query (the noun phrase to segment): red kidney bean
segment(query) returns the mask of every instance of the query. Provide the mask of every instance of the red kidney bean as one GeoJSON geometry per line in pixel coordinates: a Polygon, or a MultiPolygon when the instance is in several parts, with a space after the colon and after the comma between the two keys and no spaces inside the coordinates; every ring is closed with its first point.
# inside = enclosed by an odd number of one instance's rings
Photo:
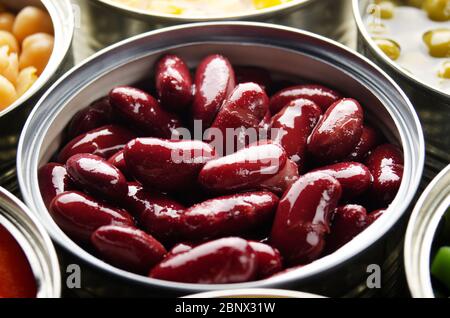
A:
{"type": "Polygon", "coordinates": [[[382,209],[381,209],[374,211],[368,214],[367,218],[367,222],[369,226],[370,225],[373,224],[376,220],[384,214],[386,210],[382,209]]]}
{"type": "Polygon", "coordinates": [[[403,156],[399,148],[390,144],[383,144],[374,149],[372,153],[366,158],[366,164],[372,174],[374,179],[370,193],[371,196],[375,201],[383,203],[389,203],[394,199],[400,186],[403,174],[403,156]]]}
{"type": "Polygon", "coordinates": [[[271,221],[278,202],[278,198],[270,192],[249,192],[247,193],[237,194],[211,199],[195,205],[187,209],[181,216],[181,221],[183,237],[187,240],[201,240],[232,235],[243,234],[259,227],[271,221]]]}
{"type": "Polygon", "coordinates": [[[195,77],[195,84],[196,90],[192,107],[192,115],[194,120],[202,120],[203,127],[206,129],[211,125],[219,109],[224,101],[235,87],[236,83],[234,72],[230,62],[224,57],[220,55],[210,55],[201,61],[197,69],[195,77]]]}
{"type": "Polygon", "coordinates": [[[48,208],[51,202],[55,196],[59,194],[73,189],[73,185],[71,180],[64,165],[56,163],[48,163],[40,168],[38,172],[38,180],[41,194],[45,205],[48,208]]]}
{"type": "Polygon", "coordinates": [[[369,155],[371,150],[375,148],[380,142],[380,136],[376,130],[369,126],[363,126],[362,134],[360,140],[356,146],[347,158],[349,162],[350,161],[361,161],[365,159],[369,155]]]}
{"type": "Polygon", "coordinates": [[[295,265],[308,263],[318,258],[322,253],[325,243],[325,236],[329,231],[329,226],[332,212],[334,211],[341,196],[342,189],[340,183],[334,178],[327,174],[319,172],[313,172],[304,175],[291,186],[285,193],[281,199],[276,212],[271,234],[271,240],[272,246],[278,248],[289,265],[295,265]]]}
{"type": "MultiPolygon", "coordinates": [[[[223,154],[230,154],[244,147],[249,143],[257,141],[259,131],[258,129],[268,111],[269,100],[265,92],[258,84],[252,83],[245,83],[237,85],[228,98],[224,102],[211,126],[213,134],[220,131],[223,142],[223,154]],[[238,129],[237,134],[230,136],[227,131],[238,129]],[[251,128],[255,129],[249,133],[244,130],[251,128]],[[245,140],[251,138],[255,140],[245,140]]],[[[206,140],[211,139],[208,133],[206,140]]]]}
{"type": "Polygon", "coordinates": [[[66,145],[60,152],[58,156],[58,161],[64,163],[66,162],[68,158],[76,154],[83,153],[90,153],[105,158],[107,158],[124,148],[124,147],[128,142],[136,137],[132,132],[118,125],[106,125],[90,131],[75,138],[66,145]]]}
{"type": "Polygon", "coordinates": [[[140,226],[146,231],[160,240],[172,240],[172,241],[180,236],[181,220],[181,215],[185,209],[185,207],[169,197],[167,195],[159,193],[153,193],[144,189],[143,187],[135,183],[130,183],[128,187],[128,196],[127,203],[129,211],[137,218],[140,226]]]}
{"type": "Polygon", "coordinates": [[[179,112],[185,110],[187,106],[189,106],[193,98],[192,80],[189,69],[184,61],[177,56],[168,54],[164,56],[156,63],[155,82],[159,98],[163,106],[170,111],[179,112]]]}
{"type": "Polygon", "coordinates": [[[149,276],[153,278],[164,280],[189,283],[218,284],[236,283],[250,281],[256,277],[257,269],[257,262],[255,253],[247,241],[239,238],[224,238],[208,242],[200,245],[187,252],[164,259],[161,263],[152,269],[149,276]]]}
{"type": "Polygon", "coordinates": [[[269,179],[262,181],[260,185],[260,188],[268,190],[278,194],[282,194],[287,189],[299,178],[299,168],[297,164],[291,160],[288,159],[283,169],[277,174],[269,179]]]}
{"type": "Polygon", "coordinates": [[[250,146],[230,155],[210,161],[201,169],[198,180],[201,185],[206,189],[212,192],[225,192],[258,188],[261,182],[268,179],[277,174],[282,170],[287,160],[285,152],[280,145],[269,143],[262,143],[264,144],[250,146]]]}
{"type": "Polygon", "coordinates": [[[304,156],[308,137],[317,123],[322,113],[320,108],[312,101],[305,99],[295,99],[288,103],[282,110],[272,117],[271,130],[271,139],[275,142],[280,144],[285,150],[290,159],[297,163],[304,161],[304,156]]]}
{"type": "Polygon", "coordinates": [[[112,225],[99,227],[92,235],[91,241],[96,250],[104,260],[120,268],[140,274],[147,274],[151,268],[162,260],[167,252],[163,245],[150,235],[138,229],[131,227],[112,225]]]}
{"type": "Polygon", "coordinates": [[[167,258],[190,251],[191,249],[195,247],[195,245],[188,243],[178,243],[167,253],[166,258],[167,258]]]}
{"type": "Polygon", "coordinates": [[[239,66],[235,68],[236,80],[238,84],[252,82],[257,84],[261,86],[264,91],[269,91],[272,85],[272,81],[271,76],[269,71],[263,68],[250,66],[239,66]]]}
{"type": "Polygon", "coordinates": [[[98,100],[94,101],[91,105],[83,109],[76,113],[70,122],[68,126],[68,135],[70,138],[74,138],[77,136],[102,126],[107,125],[112,123],[114,119],[113,110],[109,101],[109,97],[103,97],[98,100]]]}
{"type": "Polygon", "coordinates": [[[272,114],[276,114],[284,107],[293,100],[301,98],[308,99],[312,101],[319,106],[324,113],[328,108],[328,107],[340,99],[341,97],[339,93],[324,86],[315,84],[308,84],[306,85],[299,85],[288,87],[280,91],[271,97],[270,102],[270,110],[272,114]]]}
{"type": "Polygon", "coordinates": [[[154,138],[138,138],[128,143],[125,149],[124,155],[127,167],[135,178],[140,182],[146,186],[164,191],[173,191],[187,189],[195,183],[199,172],[202,168],[204,164],[210,160],[215,156],[214,151],[209,145],[203,142],[194,140],[165,140],[154,138]]]}
{"type": "Polygon", "coordinates": [[[338,101],[330,106],[314,129],[309,138],[308,143],[308,151],[317,159],[324,162],[330,162],[344,158],[349,155],[358,143],[361,137],[363,124],[363,111],[357,100],[346,98],[338,101]]]}
{"type": "Polygon", "coordinates": [[[67,191],[56,196],[51,203],[49,210],[53,218],[63,231],[72,238],[79,241],[88,242],[93,232],[103,225],[124,225],[133,226],[134,222],[131,216],[124,210],[96,200],[88,195],[75,191],[67,191]]]}
{"type": "Polygon", "coordinates": [[[124,176],[128,179],[131,178],[131,172],[130,174],[128,167],[127,169],[126,163],[124,157],[124,150],[121,150],[110,157],[107,161],[121,171],[124,176]]]}
{"type": "Polygon", "coordinates": [[[367,191],[370,187],[372,183],[373,178],[368,168],[364,165],[360,163],[356,162],[342,162],[318,168],[312,171],[317,171],[331,175],[339,181],[342,187],[344,196],[347,198],[355,197],[367,191]]]}
{"type": "Polygon", "coordinates": [[[251,247],[255,252],[258,265],[258,271],[257,278],[261,279],[269,277],[276,273],[281,271],[283,269],[282,260],[281,256],[278,250],[274,248],[269,245],[263,243],[250,241],[249,243],[251,247]]]}
{"type": "Polygon", "coordinates": [[[112,105],[123,118],[131,125],[142,131],[144,134],[148,134],[154,137],[165,138],[171,138],[173,133],[176,134],[175,129],[181,127],[181,121],[176,115],[169,113],[162,109],[157,100],[147,93],[139,89],[125,86],[113,88],[109,94],[110,101],[112,105]]]}
{"type": "Polygon", "coordinates": [[[66,163],[67,171],[73,181],[78,187],[86,190],[94,195],[98,195],[113,202],[121,201],[126,198],[128,190],[127,181],[123,174],[114,166],[101,157],[90,154],[78,154],[69,158],[66,163]]]}
{"type": "Polygon", "coordinates": [[[331,230],[326,242],[326,248],[327,252],[332,253],[350,241],[368,226],[368,217],[366,209],[363,206],[350,204],[349,204],[336,208],[331,225],[331,230]]]}

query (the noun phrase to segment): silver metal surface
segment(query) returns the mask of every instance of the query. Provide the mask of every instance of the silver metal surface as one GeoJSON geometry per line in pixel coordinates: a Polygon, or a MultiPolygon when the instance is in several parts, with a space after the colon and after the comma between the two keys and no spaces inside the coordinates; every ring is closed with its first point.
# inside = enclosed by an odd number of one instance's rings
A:
{"type": "Polygon", "coordinates": [[[408,286],[413,297],[425,298],[431,298],[435,296],[433,290],[430,273],[430,259],[432,246],[438,226],[441,221],[444,214],[450,206],[450,165],[448,165],[429,185],[423,193],[417,203],[410,218],[405,238],[404,249],[404,260],[408,286]]]}
{"type": "Polygon", "coordinates": [[[320,34],[347,44],[357,35],[348,31],[353,29],[353,19],[351,13],[351,0],[294,0],[285,4],[247,14],[236,14],[227,16],[211,18],[193,18],[173,15],[153,13],[138,10],[105,0],[77,0],[83,11],[87,12],[88,16],[83,26],[89,36],[89,45],[96,50],[134,35],[148,31],[184,23],[226,20],[246,20],[267,22],[300,28],[320,34]]]}
{"type": "MultiPolygon", "coordinates": [[[[386,56],[378,47],[371,38],[364,25],[362,18],[367,12],[369,4],[374,1],[368,0],[353,0],[353,10],[354,16],[358,30],[358,38],[357,43],[358,51],[362,53],[375,62],[388,72],[392,77],[402,88],[409,97],[419,115],[424,131],[427,144],[427,162],[426,177],[430,180],[450,162],[450,96],[431,87],[412,74],[406,71],[393,61],[386,56]]],[[[412,20],[407,23],[414,23],[412,20]]]]}
{"type": "Polygon", "coordinates": [[[323,298],[323,296],[316,295],[312,294],[289,290],[274,289],[255,288],[251,289],[244,289],[230,290],[214,291],[195,294],[184,297],[185,298],[303,298],[323,298]]]}
{"type": "Polygon", "coordinates": [[[38,6],[46,10],[50,15],[53,21],[55,42],[53,51],[50,59],[44,71],[30,89],[10,106],[0,112],[0,184],[11,191],[15,191],[17,186],[15,176],[15,165],[16,151],[19,135],[28,115],[42,93],[45,89],[49,87],[53,80],[62,74],[62,68],[66,63],[70,63],[70,52],[69,52],[74,30],[74,18],[71,4],[69,0],[60,0],[56,1],[50,0],[5,0],[1,2],[8,8],[14,11],[18,11],[22,8],[28,5],[38,6]]]}
{"type": "Polygon", "coordinates": [[[25,205],[5,189],[0,187],[0,224],[8,230],[21,247],[25,254],[29,262],[37,284],[37,297],[42,298],[52,298],[60,296],[61,288],[61,280],[58,259],[54,248],[50,238],[44,228],[39,222],[35,215],[33,215],[25,205]]]}
{"type": "Polygon", "coordinates": [[[203,291],[234,288],[275,287],[298,289],[326,296],[341,296],[347,294],[357,294],[364,289],[367,266],[374,263],[383,266],[400,242],[403,233],[398,230],[419,184],[424,164],[424,142],[420,123],[408,99],[395,83],[380,69],[368,60],[342,45],[310,33],[280,26],[256,23],[230,22],[187,25],[152,32],[135,37],[103,50],[69,72],[54,85],[42,98],[30,116],[20,139],[17,162],[19,183],[25,202],[39,216],[54,240],[83,265],[83,287],[93,294],[110,294],[118,296],[143,295],[180,295],[203,291]],[[360,100],[364,106],[368,120],[381,129],[390,141],[402,146],[405,158],[403,181],[396,198],[385,215],[355,239],[335,253],[320,259],[300,269],[294,270],[265,281],[226,285],[196,285],[161,281],[140,276],[121,270],[103,262],[84,250],[68,238],[53,221],[43,203],[38,186],[37,171],[60,147],[63,129],[75,113],[90,102],[105,94],[114,86],[133,83],[152,74],[153,65],[160,55],[168,51],[183,56],[192,68],[204,57],[211,53],[220,53],[228,57],[235,64],[261,66],[288,77],[302,78],[334,87],[344,94],[360,100]]]}

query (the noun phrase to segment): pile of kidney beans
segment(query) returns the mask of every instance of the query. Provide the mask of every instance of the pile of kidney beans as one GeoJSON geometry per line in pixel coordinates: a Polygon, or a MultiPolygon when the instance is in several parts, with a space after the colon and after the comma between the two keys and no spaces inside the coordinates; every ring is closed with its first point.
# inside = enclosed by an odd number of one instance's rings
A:
{"type": "Polygon", "coordinates": [[[185,62],[177,56],[165,55],[156,63],[154,79],[137,84],[133,87],[115,87],[104,97],[78,112],[67,127],[67,142],[50,163],[40,168],[38,176],[43,199],[55,221],[68,236],[109,263],[126,270],[164,280],[193,283],[235,283],[267,278],[293,267],[302,266],[335,251],[355,237],[383,213],[396,194],[402,178],[403,156],[397,147],[387,143],[376,129],[364,123],[363,110],[359,102],[322,85],[293,83],[272,80],[269,70],[253,67],[232,67],[229,61],[221,55],[206,56],[198,66],[193,80],[185,62]],[[284,133],[250,144],[234,153],[220,157],[209,143],[197,140],[170,140],[175,128],[192,126],[193,119],[202,120],[204,128],[212,127],[220,129],[269,127],[283,129],[284,133]],[[191,159],[176,163],[171,155],[178,150],[193,154],[191,159]]]}

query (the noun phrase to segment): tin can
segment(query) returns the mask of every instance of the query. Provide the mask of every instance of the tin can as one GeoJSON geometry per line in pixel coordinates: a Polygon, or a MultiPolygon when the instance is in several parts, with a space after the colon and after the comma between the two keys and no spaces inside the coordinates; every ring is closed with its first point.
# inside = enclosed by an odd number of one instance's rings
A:
{"type": "Polygon", "coordinates": [[[420,298],[434,298],[435,294],[433,288],[430,274],[431,254],[433,244],[437,235],[438,228],[445,214],[450,206],[450,164],[444,170],[435,177],[422,194],[415,207],[409,221],[404,244],[404,262],[408,285],[412,296],[420,298]]]}
{"type": "Polygon", "coordinates": [[[375,43],[367,31],[363,22],[363,18],[368,12],[373,1],[369,0],[353,0],[353,10],[354,16],[358,30],[358,35],[357,46],[359,51],[382,67],[403,89],[410,99],[419,115],[424,130],[427,147],[426,176],[429,181],[450,162],[450,127],[448,124],[450,121],[450,95],[433,88],[402,68],[384,54],[375,43]]]}
{"type": "Polygon", "coordinates": [[[244,20],[266,22],[296,27],[311,31],[345,43],[352,41],[355,34],[347,32],[353,28],[353,20],[351,14],[351,2],[347,0],[293,0],[287,3],[249,13],[235,13],[226,16],[195,18],[139,10],[107,0],[78,0],[83,10],[87,12],[87,18],[83,25],[89,41],[89,46],[96,50],[134,35],[148,31],[184,23],[216,21],[222,20],[244,20]]]}
{"type": "Polygon", "coordinates": [[[277,289],[259,288],[255,288],[251,289],[246,289],[228,290],[207,292],[190,295],[183,298],[187,298],[246,298],[297,298],[301,299],[305,298],[324,298],[321,296],[297,291],[277,289]]]}
{"type": "Polygon", "coordinates": [[[55,42],[53,52],[49,61],[44,71],[30,89],[10,106],[0,112],[0,124],[1,128],[0,137],[0,185],[14,192],[17,190],[17,184],[15,176],[15,169],[16,149],[20,133],[28,115],[44,89],[49,87],[53,79],[62,74],[62,70],[65,66],[67,70],[70,65],[70,47],[74,30],[74,21],[72,7],[69,0],[61,0],[57,1],[47,0],[6,0],[1,2],[9,9],[17,11],[28,5],[39,7],[47,11],[51,17],[54,27],[54,34],[55,42]]]}
{"type": "Polygon", "coordinates": [[[22,202],[6,190],[0,187],[0,224],[12,235],[24,252],[26,256],[36,280],[38,298],[53,298],[60,297],[61,287],[61,281],[60,270],[57,256],[51,240],[45,229],[36,218],[22,202]]]}
{"type": "Polygon", "coordinates": [[[365,282],[368,264],[376,264],[385,269],[387,278],[398,269],[397,262],[402,233],[398,229],[407,213],[409,205],[418,187],[421,178],[424,161],[424,142],[421,127],[416,114],[406,95],[399,88],[382,70],[357,53],[338,43],[310,33],[286,27],[252,22],[220,22],[178,26],[143,34],[117,44],[98,53],[66,74],[44,95],[29,118],[20,140],[17,160],[19,181],[24,200],[45,225],[54,240],[83,265],[84,276],[83,286],[93,294],[109,293],[116,296],[127,295],[184,295],[204,291],[233,288],[276,287],[301,290],[327,296],[373,294],[378,290],[367,290],[365,282]],[[262,281],[241,284],[221,285],[185,284],[156,280],[122,271],[101,261],[81,248],[67,237],[53,221],[42,200],[39,189],[37,175],[38,168],[47,162],[60,146],[64,128],[75,113],[92,101],[106,94],[112,87],[136,82],[151,75],[154,62],[163,54],[169,51],[186,59],[189,66],[194,68],[205,55],[217,53],[227,56],[233,64],[265,67],[275,74],[280,74],[297,79],[302,78],[334,87],[342,92],[361,101],[364,106],[368,120],[383,131],[390,141],[402,146],[404,154],[404,176],[398,194],[386,214],[354,240],[336,252],[299,269],[262,281]]]}

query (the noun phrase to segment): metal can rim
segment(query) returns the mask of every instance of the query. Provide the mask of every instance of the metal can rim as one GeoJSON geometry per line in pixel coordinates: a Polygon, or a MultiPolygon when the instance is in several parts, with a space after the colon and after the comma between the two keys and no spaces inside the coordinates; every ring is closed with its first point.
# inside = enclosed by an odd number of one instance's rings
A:
{"type": "Polygon", "coordinates": [[[42,0],[42,2],[50,16],[54,25],[54,35],[55,41],[53,51],[46,67],[35,83],[18,99],[13,103],[4,109],[0,111],[0,118],[5,115],[22,106],[27,101],[36,95],[48,82],[55,74],[66,56],[71,46],[75,25],[75,20],[72,7],[70,0],[60,0],[56,1],[48,0],[42,0]]]}
{"type": "Polygon", "coordinates": [[[251,11],[252,12],[241,14],[235,14],[213,17],[199,17],[179,16],[172,14],[161,13],[133,8],[124,4],[114,3],[109,0],[95,0],[99,3],[120,13],[135,17],[141,20],[155,19],[159,21],[164,21],[172,23],[184,23],[201,22],[212,21],[235,20],[249,20],[258,19],[279,13],[286,13],[304,6],[316,0],[293,0],[289,2],[263,9],[251,11]]]}
{"type": "MultiPolygon", "coordinates": [[[[299,270],[293,270],[263,281],[223,285],[212,285],[190,284],[162,281],[141,276],[124,271],[105,263],[78,247],[77,256],[81,257],[90,265],[100,267],[107,271],[141,285],[154,285],[164,288],[180,289],[193,292],[229,288],[243,288],[276,286],[297,279],[307,280],[321,272],[343,265],[371,246],[391,228],[396,224],[406,210],[413,197],[416,190],[418,188],[424,165],[425,149],[424,138],[419,120],[409,99],[399,87],[384,71],[362,55],[339,43],[313,33],[288,27],[265,23],[253,22],[206,22],[175,26],[138,35],[115,44],[95,54],[68,72],[53,85],[41,99],[33,110],[26,123],[19,142],[17,161],[19,183],[25,200],[30,207],[36,208],[34,195],[24,174],[25,171],[31,171],[37,163],[31,163],[24,156],[26,133],[30,128],[35,113],[39,111],[39,105],[66,79],[78,70],[86,67],[104,54],[109,54],[124,45],[163,33],[170,33],[184,28],[189,29],[207,27],[254,27],[269,30],[275,30],[287,32],[291,35],[307,36],[330,45],[336,46],[341,51],[367,65],[387,82],[389,83],[402,99],[412,120],[410,124],[415,127],[408,131],[415,134],[415,141],[410,140],[412,136],[406,136],[404,131],[400,131],[402,142],[407,142],[415,148],[414,153],[419,158],[411,158],[405,155],[405,168],[410,169],[412,174],[410,182],[403,181],[399,191],[406,197],[402,198],[397,197],[392,204],[396,209],[392,209],[396,217],[384,215],[379,220],[384,222],[375,222],[370,229],[360,234],[361,238],[365,243],[359,245],[351,242],[336,252],[332,254],[315,261],[312,267],[308,265],[299,270]],[[338,261],[337,253],[345,261],[338,261]],[[397,208],[403,212],[394,212],[397,208]],[[377,230],[377,235],[371,235],[377,230]]],[[[68,248],[61,238],[56,236],[50,231],[52,238],[60,245],[67,249],[68,248]]],[[[33,171],[33,177],[37,178],[37,172],[33,171]]],[[[399,123],[406,125],[403,118],[399,123]]],[[[397,111],[396,116],[402,117],[397,111]]]]}
{"type": "Polygon", "coordinates": [[[61,289],[61,282],[60,269],[57,255],[50,237],[43,226],[38,219],[20,200],[5,189],[0,186],[0,199],[1,205],[0,224],[4,225],[17,242],[24,252],[29,262],[37,284],[37,298],[55,298],[60,297],[61,289]]]}
{"type": "Polygon", "coordinates": [[[427,187],[420,197],[416,204],[409,221],[406,233],[404,245],[404,260],[406,276],[409,288],[413,297],[426,298],[431,298],[435,297],[431,281],[430,266],[431,249],[434,239],[435,233],[442,218],[450,205],[450,165],[449,165],[437,175],[427,187]]]}
{"type": "Polygon", "coordinates": [[[325,297],[305,292],[282,289],[258,288],[251,288],[247,289],[237,289],[214,291],[194,294],[182,297],[180,298],[238,298],[242,297],[249,298],[325,298],[325,297]]]}
{"type": "Polygon", "coordinates": [[[436,88],[421,80],[412,74],[408,72],[388,57],[383,52],[375,43],[370,35],[367,31],[361,16],[361,11],[360,4],[361,0],[352,0],[353,13],[354,19],[356,23],[358,31],[369,45],[370,50],[378,57],[391,69],[399,74],[408,81],[420,86],[432,93],[438,95],[442,98],[449,98],[450,94],[448,94],[436,88]]]}

